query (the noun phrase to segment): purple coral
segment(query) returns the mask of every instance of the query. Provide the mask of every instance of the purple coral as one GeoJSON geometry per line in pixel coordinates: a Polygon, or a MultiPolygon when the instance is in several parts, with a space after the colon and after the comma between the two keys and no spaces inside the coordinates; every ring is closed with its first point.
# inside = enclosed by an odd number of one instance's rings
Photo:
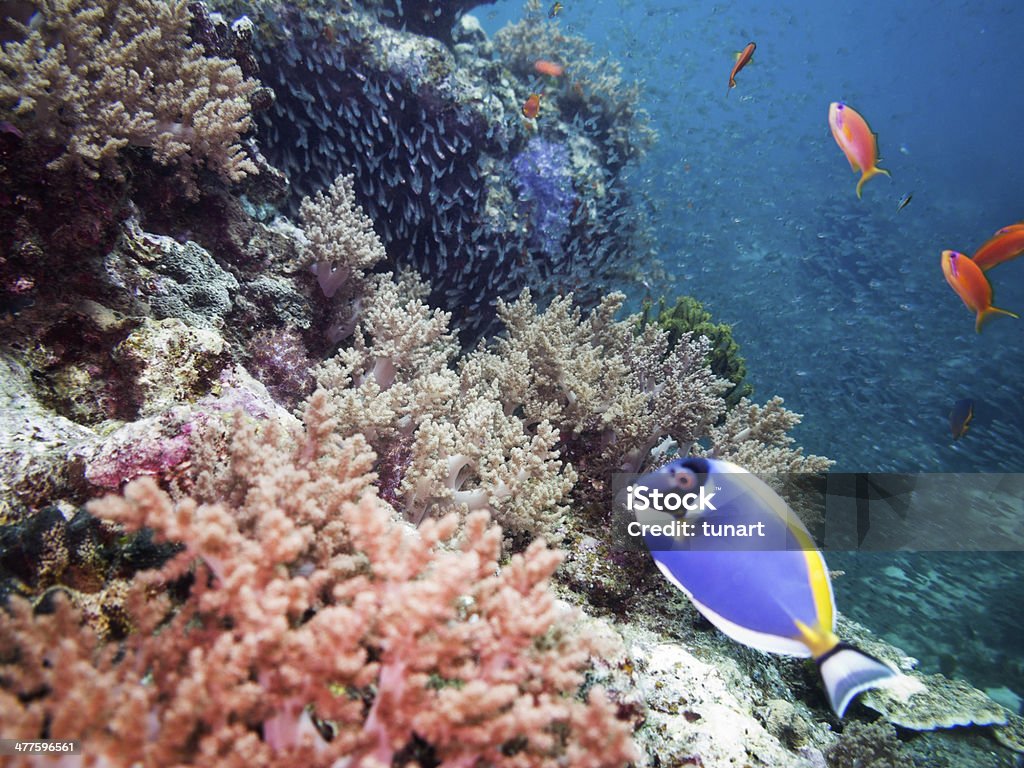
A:
{"type": "Polygon", "coordinates": [[[306,346],[301,336],[292,329],[263,329],[255,335],[250,346],[250,368],[253,375],[264,384],[277,402],[288,405],[294,405],[312,391],[311,364],[306,346]]]}
{"type": "Polygon", "coordinates": [[[531,225],[529,241],[531,247],[541,250],[550,255],[561,254],[561,241],[568,232],[575,197],[569,165],[569,152],[563,144],[535,137],[512,162],[521,203],[525,209],[531,225]]]}

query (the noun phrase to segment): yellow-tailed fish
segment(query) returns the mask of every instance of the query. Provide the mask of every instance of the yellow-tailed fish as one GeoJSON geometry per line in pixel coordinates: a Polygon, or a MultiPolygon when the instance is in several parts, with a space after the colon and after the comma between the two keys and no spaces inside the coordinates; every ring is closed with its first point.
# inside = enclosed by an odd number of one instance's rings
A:
{"type": "Polygon", "coordinates": [[[862,193],[862,188],[866,181],[879,174],[890,176],[889,171],[877,167],[878,157],[876,136],[870,129],[863,117],[852,108],[841,102],[833,102],[829,109],[829,124],[833,137],[847,158],[853,171],[862,173],[855,190],[859,199],[862,193]]]}
{"type": "Polygon", "coordinates": [[[1001,229],[991,238],[982,245],[972,256],[972,260],[984,271],[1021,255],[1024,251],[1024,224],[1015,224],[1001,229]]]}
{"type": "Polygon", "coordinates": [[[697,533],[680,537],[645,535],[645,540],[659,570],[671,583],[684,592],[705,617],[733,640],[766,652],[815,658],[832,708],[841,717],[858,692],[882,686],[899,675],[889,665],[839,640],[835,633],[836,615],[828,568],[808,532],[783,499],[758,478],[734,464],[722,460],[691,457],[676,460],[638,479],[634,484],[666,494],[692,494],[706,502],[703,511],[647,511],[635,513],[640,523],[664,524],[682,520],[694,523],[697,533]],[[753,536],[713,536],[704,533],[729,530],[739,530],[764,532],[753,536]]]}
{"type": "Polygon", "coordinates": [[[942,251],[941,264],[945,279],[970,310],[976,313],[975,331],[980,333],[983,325],[993,314],[1000,314],[1018,318],[1018,314],[992,306],[992,287],[980,267],[964,254],[950,250],[942,251]]]}
{"type": "Polygon", "coordinates": [[[974,404],[972,399],[961,399],[956,402],[950,414],[950,424],[952,436],[954,441],[962,437],[966,432],[973,417],[973,410],[974,404]]]}

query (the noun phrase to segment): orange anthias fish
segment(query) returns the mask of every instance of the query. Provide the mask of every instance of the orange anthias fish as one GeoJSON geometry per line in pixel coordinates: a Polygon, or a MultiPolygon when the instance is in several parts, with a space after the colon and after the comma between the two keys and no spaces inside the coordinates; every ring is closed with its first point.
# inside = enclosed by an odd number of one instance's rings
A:
{"type": "Polygon", "coordinates": [[[736,60],[730,74],[728,83],[727,96],[732,88],[736,86],[735,77],[751,60],[753,54],[756,48],[756,43],[750,42],[743,50],[736,55],[736,60]]]}
{"type": "Polygon", "coordinates": [[[1024,253],[1024,223],[1021,223],[1002,228],[991,238],[982,245],[972,256],[972,260],[984,271],[1016,257],[1024,253]]]}
{"type": "Polygon", "coordinates": [[[833,102],[829,109],[829,123],[833,137],[847,158],[853,171],[863,174],[856,187],[857,197],[861,197],[863,184],[869,179],[879,174],[891,175],[888,171],[877,167],[878,157],[876,137],[862,116],[850,107],[840,102],[833,102]]]}
{"type": "Polygon", "coordinates": [[[962,437],[967,431],[973,416],[974,402],[970,399],[962,399],[955,402],[949,417],[952,437],[954,441],[962,437]]]}
{"type": "Polygon", "coordinates": [[[1016,318],[1020,316],[1006,310],[992,306],[992,288],[981,269],[970,259],[962,253],[950,250],[942,251],[941,263],[944,276],[949,284],[970,310],[976,313],[975,331],[980,333],[984,323],[994,314],[1001,314],[1016,318]]]}
{"type": "Polygon", "coordinates": [[[555,62],[544,60],[537,60],[534,64],[535,71],[539,74],[554,77],[561,77],[564,73],[564,66],[555,62]]]}
{"type": "Polygon", "coordinates": [[[540,108],[540,102],[541,98],[540,94],[535,93],[531,93],[522,106],[522,112],[523,116],[529,119],[534,119],[538,116],[540,108]]]}

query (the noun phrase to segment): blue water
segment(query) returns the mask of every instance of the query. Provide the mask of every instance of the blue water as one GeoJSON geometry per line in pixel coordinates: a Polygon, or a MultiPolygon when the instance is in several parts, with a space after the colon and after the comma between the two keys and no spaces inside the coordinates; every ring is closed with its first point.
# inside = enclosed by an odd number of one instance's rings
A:
{"type": "MultiPolygon", "coordinates": [[[[777,393],[806,418],[796,436],[809,452],[828,455],[847,471],[1024,472],[1024,320],[997,318],[976,335],[972,316],[943,280],[939,253],[948,248],[970,253],[997,229],[1024,218],[1024,86],[1024,3],[952,2],[767,3],[585,2],[565,1],[560,23],[622,63],[626,78],[645,81],[643,103],[661,137],[632,180],[651,205],[655,251],[670,278],[654,286],[655,293],[695,295],[722,321],[733,323],[759,401],[777,393]],[[878,135],[882,166],[893,174],[868,181],[861,201],[855,195],[856,179],[827,128],[828,103],[841,99],[860,112],[878,135]],[[963,440],[952,442],[947,418],[954,401],[967,397],[975,400],[975,419],[963,440]],[[739,74],[735,90],[725,95],[733,54],[756,41],[754,63],[739,74]],[[909,192],[914,199],[899,213],[896,203],[909,192]]],[[[1024,591],[1024,556],[1018,553],[871,557],[832,554],[829,563],[849,573],[835,583],[840,609],[898,643],[934,672],[943,653],[957,657],[956,671],[982,686],[1006,679],[1024,696],[1024,674],[1020,599],[1024,591]],[[887,564],[909,575],[887,586],[882,574],[887,564]]],[[[1024,313],[1024,257],[990,272],[996,305],[1024,313]]],[[[522,14],[521,2],[501,3],[475,11],[490,34],[522,14]]]]}
{"type": "MultiPolygon", "coordinates": [[[[1016,372],[1024,369],[1024,324],[998,318],[980,336],[974,333],[972,317],[946,284],[939,269],[940,252],[947,248],[970,252],[1000,227],[1024,218],[1024,151],[1020,151],[1024,94],[1011,73],[1024,71],[1024,5],[943,3],[860,3],[850,8],[808,8],[806,3],[708,4],[587,2],[566,4],[560,23],[621,61],[627,77],[646,82],[643,103],[661,137],[634,179],[653,204],[656,252],[675,279],[663,292],[695,294],[721,320],[734,324],[758,394],[781,394],[792,408],[808,415],[799,437],[808,450],[829,455],[848,470],[1019,471],[1024,468],[1024,389],[1016,372]],[[854,196],[856,178],[828,131],[828,104],[842,99],[862,113],[878,135],[883,166],[893,174],[866,183],[863,201],[854,196]],[[977,401],[970,439],[952,446],[946,421],[953,402],[964,396],[977,401]],[[728,98],[725,89],[734,54],[752,39],[758,50],[728,98]],[[907,192],[914,194],[910,206],[897,213],[896,203],[907,192]]],[[[991,273],[999,306],[1024,311],[1024,260],[991,273]]],[[[518,2],[477,9],[491,32],[522,13],[518,2]]]]}

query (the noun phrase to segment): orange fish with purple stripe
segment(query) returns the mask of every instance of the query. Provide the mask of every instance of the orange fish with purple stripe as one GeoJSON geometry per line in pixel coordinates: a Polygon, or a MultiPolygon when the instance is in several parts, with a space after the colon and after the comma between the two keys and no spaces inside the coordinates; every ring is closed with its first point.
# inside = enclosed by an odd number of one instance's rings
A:
{"type": "Polygon", "coordinates": [[[970,310],[976,313],[975,331],[980,333],[984,323],[996,313],[1018,318],[1017,314],[991,305],[993,293],[990,283],[981,269],[976,263],[962,253],[946,249],[942,253],[941,264],[945,279],[970,310]]]}
{"type": "Polygon", "coordinates": [[[751,41],[741,52],[737,53],[735,62],[730,74],[728,83],[727,96],[732,88],[736,87],[736,82],[735,77],[751,60],[757,44],[751,41]]]}
{"type": "Polygon", "coordinates": [[[848,160],[853,171],[862,173],[856,188],[858,199],[862,194],[862,188],[866,181],[879,174],[892,176],[887,170],[877,167],[878,160],[877,137],[870,129],[864,118],[852,108],[841,102],[833,102],[829,109],[829,123],[833,137],[848,160]]]}
{"type": "Polygon", "coordinates": [[[973,254],[972,259],[977,266],[984,271],[1014,258],[1024,253],[1024,222],[1000,229],[973,254]]]}
{"type": "Polygon", "coordinates": [[[541,96],[537,93],[531,93],[522,106],[522,113],[524,117],[531,120],[536,119],[539,114],[541,96]]]}
{"type": "Polygon", "coordinates": [[[538,60],[534,62],[534,70],[539,74],[552,77],[561,77],[564,73],[564,66],[556,62],[545,60],[538,60]]]}

